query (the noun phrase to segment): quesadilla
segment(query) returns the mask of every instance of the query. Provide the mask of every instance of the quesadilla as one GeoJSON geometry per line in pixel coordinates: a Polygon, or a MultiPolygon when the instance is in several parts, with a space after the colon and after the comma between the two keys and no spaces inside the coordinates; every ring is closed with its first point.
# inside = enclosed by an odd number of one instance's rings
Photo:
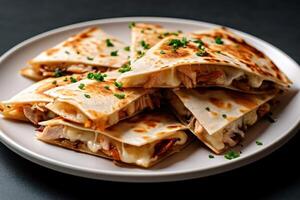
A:
{"type": "Polygon", "coordinates": [[[202,86],[214,86],[227,87],[233,89],[250,93],[273,91],[280,87],[285,88],[292,82],[277,67],[267,56],[255,48],[246,43],[243,39],[224,28],[218,28],[212,30],[192,33],[185,36],[171,36],[162,40],[146,52],[144,56],[131,64],[132,70],[122,75],[118,80],[123,83],[124,87],[141,87],[148,88],[159,87],[170,88],[181,87],[192,88],[202,86]]]}
{"type": "Polygon", "coordinates": [[[45,92],[45,94],[55,99],[54,101],[46,105],[47,108],[58,115],[70,121],[81,124],[85,127],[100,130],[102,130],[117,123],[121,120],[132,116],[147,108],[152,109],[157,106],[159,106],[159,96],[154,89],[135,88],[123,89],[121,83],[116,82],[112,79],[104,79],[104,74],[96,73],[87,74],[89,79],[85,79],[72,84],[52,89],[45,92]]]}
{"type": "Polygon", "coordinates": [[[130,60],[132,64],[135,60],[136,60],[144,55],[146,51],[152,47],[161,40],[166,37],[172,35],[176,35],[180,34],[180,31],[174,32],[169,31],[163,28],[162,26],[154,24],[137,23],[133,23],[135,24],[131,27],[131,35],[130,60]]]}
{"type": "Polygon", "coordinates": [[[184,126],[173,118],[172,115],[162,112],[154,112],[149,113],[144,113],[123,121],[105,130],[106,131],[96,132],[92,129],[84,128],[78,124],[67,122],[60,118],[39,123],[43,126],[43,131],[37,134],[37,138],[45,142],[81,152],[112,159],[115,161],[123,163],[132,164],[143,167],[150,167],[164,158],[178,151],[188,144],[189,137],[185,132],[185,126],[184,126]]]}
{"type": "Polygon", "coordinates": [[[0,102],[0,111],[2,115],[6,118],[24,121],[29,121],[35,124],[41,121],[47,120],[55,117],[55,114],[47,109],[45,105],[53,100],[53,98],[45,94],[45,91],[60,86],[66,85],[70,83],[75,80],[80,80],[82,76],[78,75],[71,76],[67,76],[58,78],[49,78],[38,82],[33,84],[16,95],[9,100],[0,102]]]}
{"type": "Polygon", "coordinates": [[[269,112],[270,106],[268,102],[276,95],[272,94],[262,94],[258,95],[241,93],[224,89],[214,89],[199,88],[195,89],[182,89],[166,90],[166,96],[172,108],[182,123],[186,124],[189,129],[205,144],[216,153],[219,154],[223,152],[227,149],[236,145],[244,136],[244,132],[247,128],[255,123],[262,116],[269,112]]]}
{"type": "Polygon", "coordinates": [[[48,77],[60,76],[70,74],[77,74],[92,71],[105,71],[109,68],[119,68],[128,62],[129,52],[125,47],[128,46],[114,37],[107,34],[97,27],[93,27],[84,30],[53,47],[41,53],[33,59],[29,61],[28,66],[22,69],[20,73],[25,76],[33,79],[38,80],[48,77]]]}

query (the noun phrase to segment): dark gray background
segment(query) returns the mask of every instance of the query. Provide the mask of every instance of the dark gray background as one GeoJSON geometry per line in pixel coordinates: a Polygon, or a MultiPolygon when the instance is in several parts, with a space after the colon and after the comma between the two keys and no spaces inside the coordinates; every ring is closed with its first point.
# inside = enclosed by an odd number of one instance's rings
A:
{"type": "MultiPolygon", "coordinates": [[[[46,1],[42,0],[24,1],[0,0],[0,55],[21,41],[38,34],[62,26],[74,23],[96,19],[127,16],[163,16],[195,19],[225,25],[254,35],[276,46],[288,54],[299,63],[300,41],[300,20],[299,15],[300,9],[299,2],[295,1],[229,1],[218,1],[214,0],[198,1],[179,0],[165,1],[136,0],[132,1],[103,0],[93,1],[58,0],[46,1]]],[[[142,192],[147,196],[157,197],[159,192],[170,195],[185,195],[185,198],[201,198],[205,195],[212,197],[246,198],[253,199],[300,199],[300,188],[299,163],[299,148],[299,133],[291,141],[269,156],[257,162],[233,171],[218,175],[201,179],[181,182],[157,184],[124,184],[91,180],[62,174],[36,165],[20,157],[0,143],[0,199],[63,199],[86,198],[93,195],[99,198],[104,198],[103,194],[143,197],[137,195],[136,191],[142,192]]]]}

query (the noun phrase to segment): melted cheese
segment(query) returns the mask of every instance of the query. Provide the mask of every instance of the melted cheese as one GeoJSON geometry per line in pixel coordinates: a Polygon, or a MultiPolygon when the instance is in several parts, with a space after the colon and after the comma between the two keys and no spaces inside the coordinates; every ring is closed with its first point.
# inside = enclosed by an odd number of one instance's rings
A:
{"type": "MultiPolygon", "coordinates": [[[[188,138],[187,134],[183,131],[176,131],[171,135],[167,137],[163,138],[158,141],[148,144],[141,146],[135,146],[121,143],[101,134],[89,131],[84,131],[80,130],[67,126],[63,126],[63,131],[59,134],[59,138],[64,138],[70,140],[71,142],[80,141],[86,144],[88,149],[94,153],[95,153],[102,149],[108,151],[110,148],[110,144],[113,144],[118,150],[121,161],[128,163],[132,163],[136,164],[140,166],[147,167],[154,161],[158,159],[158,157],[153,157],[155,149],[155,145],[162,140],[167,139],[171,139],[175,138],[178,139],[174,145],[182,145],[186,143],[188,138]]],[[[53,126],[54,128],[58,126],[53,126]]],[[[50,131],[49,129],[46,130],[50,131]]]]}

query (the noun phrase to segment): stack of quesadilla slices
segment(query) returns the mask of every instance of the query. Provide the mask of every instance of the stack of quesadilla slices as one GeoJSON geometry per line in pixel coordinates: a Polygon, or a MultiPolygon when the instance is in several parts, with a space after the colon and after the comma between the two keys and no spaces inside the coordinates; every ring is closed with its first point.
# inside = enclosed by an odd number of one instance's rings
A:
{"type": "Polygon", "coordinates": [[[28,62],[28,66],[21,70],[21,74],[29,78],[40,80],[7,101],[0,102],[0,111],[4,117],[17,120],[27,121],[39,126],[37,135],[38,139],[47,143],[89,154],[111,159],[116,163],[129,164],[147,168],[187,146],[196,137],[216,154],[221,154],[238,144],[245,136],[245,130],[256,122],[270,111],[270,102],[278,95],[279,91],[287,89],[291,82],[265,54],[248,44],[241,38],[225,28],[219,28],[188,33],[168,30],[159,25],[139,23],[131,23],[131,46],[126,44],[98,28],[88,28],[40,54],[28,62]]]}

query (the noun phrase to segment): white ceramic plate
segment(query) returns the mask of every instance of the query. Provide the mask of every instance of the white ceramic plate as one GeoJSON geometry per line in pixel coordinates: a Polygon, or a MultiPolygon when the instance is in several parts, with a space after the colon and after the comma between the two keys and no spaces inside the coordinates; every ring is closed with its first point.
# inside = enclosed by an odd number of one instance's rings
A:
{"type": "MultiPolygon", "coordinates": [[[[230,170],[244,165],[259,159],[275,150],[287,141],[295,132],[296,127],[300,119],[300,96],[297,91],[300,85],[300,80],[298,77],[300,73],[299,66],[289,57],[284,53],[273,46],[253,36],[237,31],[235,31],[250,43],[267,54],[291,79],[294,83],[290,93],[284,96],[281,101],[280,105],[276,107],[275,113],[276,123],[271,124],[267,121],[263,120],[257,124],[247,132],[247,136],[239,150],[243,151],[239,158],[232,160],[227,160],[222,156],[217,156],[213,159],[208,158],[210,152],[197,141],[181,152],[165,160],[161,163],[150,169],[122,168],[114,165],[111,161],[60,148],[43,143],[35,139],[34,127],[29,124],[21,123],[0,119],[0,138],[2,142],[12,150],[27,159],[44,166],[55,170],[74,175],[97,179],[117,181],[140,182],[149,182],[182,180],[206,176],[230,170]],[[255,140],[263,141],[263,146],[256,146],[255,140]]],[[[217,25],[196,21],[179,19],[146,17],[131,17],[127,18],[117,18],[92,21],[68,26],[44,33],[25,41],[13,48],[2,56],[0,60],[0,100],[8,99],[18,92],[32,83],[18,74],[18,70],[25,65],[26,61],[37,55],[41,51],[50,47],[86,27],[98,25],[107,32],[129,43],[130,41],[130,31],[128,28],[128,23],[133,21],[138,22],[151,22],[158,23],[168,28],[176,30],[189,31],[215,27],[217,25]]]]}

